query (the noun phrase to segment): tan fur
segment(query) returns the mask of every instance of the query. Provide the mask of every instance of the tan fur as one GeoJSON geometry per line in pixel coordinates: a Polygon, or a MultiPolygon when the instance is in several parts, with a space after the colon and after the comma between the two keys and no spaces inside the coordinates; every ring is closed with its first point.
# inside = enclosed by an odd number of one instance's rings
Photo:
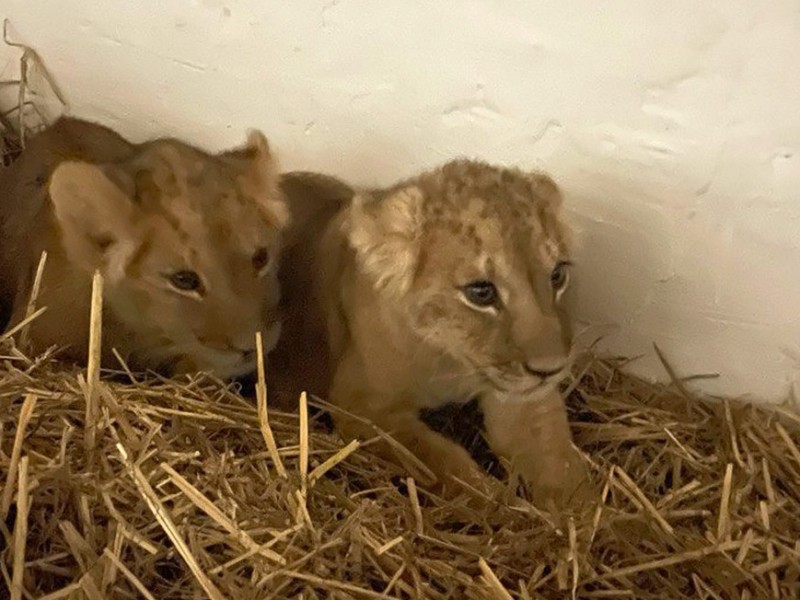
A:
{"type": "Polygon", "coordinates": [[[48,257],[38,304],[48,310],[33,323],[30,334],[36,352],[54,345],[65,348],[65,358],[86,360],[91,276],[98,269],[105,278],[103,365],[119,366],[111,352],[114,347],[133,368],[179,373],[205,369],[223,378],[246,373],[255,366],[254,343],[256,331],[262,331],[268,349],[273,348],[279,334],[277,269],[282,231],[289,217],[278,185],[277,167],[262,133],[251,132],[244,147],[213,156],[174,139],[161,139],[135,146],[104,126],[65,117],[31,140],[17,162],[0,173],[0,300],[12,326],[23,317],[40,253],[47,249],[48,257]],[[203,285],[196,291],[177,290],[168,277],[182,270],[197,272],[203,285]],[[269,259],[266,267],[258,269],[264,257],[269,259]]]}
{"type": "MultiPolygon", "coordinates": [[[[282,366],[273,374],[287,397],[306,388],[359,417],[366,417],[415,452],[445,483],[451,475],[477,482],[486,478],[465,450],[422,424],[419,410],[480,397],[488,439],[495,452],[513,461],[538,500],[564,500],[587,481],[586,471],[572,444],[566,413],[557,385],[566,373],[572,347],[569,319],[549,280],[557,261],[569,259],[569,242],[560,215],[561,196],[555,183],[548,177],[459,159],[384,190],[348,193],[343,185],[336,194],[319,181],[302,186],[305,175],[292,175],[295,193],[285,187],[291,213],[302,212],[307,223],[316,199],[318,213],[314,226],[298,226],[306,238],[285,256],[294,261],[291,269],[282,269],[284,286],[301,276],[307,281],[285,297],[285,304],[312,316],[302,338],[290,327],[272,356],[282,366]],[[474,280],[492,280],[502,300],[498,310],[469,306],[460,289],[474,280]],[[291,372],[290,352],[306,356],[302,370],[291,372]],[[524,370],[524,364],[534,371],[558,370],[557,374],[543,378],[524,370]]],[[[361,419],[337,416],[337,427],[346,436],[373,437],[375,431],[361,419]]]]}

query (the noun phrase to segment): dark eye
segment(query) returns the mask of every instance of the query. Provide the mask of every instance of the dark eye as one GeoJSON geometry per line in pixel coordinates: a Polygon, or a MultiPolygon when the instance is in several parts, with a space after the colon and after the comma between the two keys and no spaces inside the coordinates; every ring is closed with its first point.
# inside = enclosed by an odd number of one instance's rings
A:
{"type": "Polygon", "coordinates": [[[256,271],[261,271],[268,265],[270,257],[268,252],[266,248],[260,248],[255,251],[252,257],[252,262],[253,266],[256,271]]]}
{"type": "Polygon", "coordinates": [[[488,281],[476,281],[468,284],[462,288],[462,292],[467,301],[478,307],[487,307],[496,305],[499,299],[498,292],[494,284],[488,281]]]}
{"type": "Polygon", "coordinates": [[[170,283],[177,289],[183,291],[200,291],[202,284],[199,275],[193,271],[184,270],[182,271],[178,271],[169,276],[170,283]]]}
{"type": "Polygon", "coordinates": [[[550,274],[550,283],[553,289],[557,291],[561,289],[566,285],[568,278],[568,267],[570,263],[566,261],[559,261],[550,274]]]}

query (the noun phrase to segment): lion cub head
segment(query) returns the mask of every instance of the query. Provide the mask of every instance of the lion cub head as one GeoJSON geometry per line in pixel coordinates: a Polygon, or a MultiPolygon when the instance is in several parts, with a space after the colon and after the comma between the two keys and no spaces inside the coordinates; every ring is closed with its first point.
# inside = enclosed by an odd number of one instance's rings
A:
{"type": "Polygon", "coordinates": [[[475,376],[478,386],[528,399],[548,390],[566,373],[571,349],[570,323],[560,301],[569,281],[569,258],[565,227],[559,219],[561,196],[555,183],[549,177],[462,159],[373,195],[361,194],[355,198],[344,228],[361,271],[370,278],[381,296],[381,303],[394,305],[420,344],[427,344],[451,359],[464,377],[475,376]]]}
{"type": "Polygon", "coordinates": [[[122,327],[125,335],[103,342],[116,345],[133,366],[179,373],[194,370],[209,370],[224,378],[248,372],[255,365],[255,333],[262,330],[267,351],[276,343],[280,331],[276,308],[279,295],[276,270],[281,232],[288,215],[277,184],[278,175],[265,138],[260,132],[251,132],[246,147],[212,156],[172,139],[157,140],[138,147],[132,157],[123,163],[101,164],[65,160],[53,171],[48,189],[63,247],[70,263],[87,274],[99,270],[105,279],[106,320],[122,327]]]}

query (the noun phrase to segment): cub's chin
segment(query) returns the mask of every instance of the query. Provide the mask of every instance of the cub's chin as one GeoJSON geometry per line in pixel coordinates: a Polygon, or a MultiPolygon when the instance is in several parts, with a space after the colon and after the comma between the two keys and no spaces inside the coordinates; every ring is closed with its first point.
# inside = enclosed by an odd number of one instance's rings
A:
{"type": "Polygon", "coordinates": [[[507,402],[515,404],[521,404],[534,403],[542,400],[559,391],[560,384],[564,377],[557,377],[545,381],[533,382],[522,382],[517,386],[500,390],[495,390],[494,397],[503,402],[507,402]]]}
{"type": "Polygon", "coordinates": [[[201,372],[207,373],[221,380],[231,380],[256,371],[257,361],[255,353],[244,358],[238,353],[203,352],[189,356],[188,355],[176,360],[169,366],[162,370],[171,377],[180,377],[186,375],[195,375],[201,372]]]}
{"type": "MultiPolygon", "coordinates": [[[[253,375],[257,370],[257,352],[255,346],[255,333],[253,339],[253,350],[244,355],[237,352],[222,352],[204,349],[200,350],[197,357],[184,361],[189,368],[183,368],[181,373],[175,372],[175,375],[201,371],[209,372],[221,380],[232,380],[253,375]]],[[[276,323],[262,333],[262,340],[263,352],[265,356],[276,347],[281,331],[280,323],[276,323]]]]}
{"type": "Polygon", "coordinates": [[[247,359],[239,359],[233,364],[229,365],[221,365],[208,370],[221,379],[226,380],[230,380],[245,376],[257,370],[257,363],[256,354],[252,353],[247,359]]]}

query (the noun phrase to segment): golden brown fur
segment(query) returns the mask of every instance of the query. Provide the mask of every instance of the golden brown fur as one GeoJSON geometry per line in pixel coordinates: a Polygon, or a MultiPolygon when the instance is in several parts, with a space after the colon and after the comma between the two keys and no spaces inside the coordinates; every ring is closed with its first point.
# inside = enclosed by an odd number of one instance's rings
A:
{"type": "MultiPolygon", "coordinates": [[[[569,320],[561,301],[569,252],[568,240],[560,216],[561,195],[555,183],[547,177],[466,160],[457,160],[386,189],[354,194],[341,184],[336,192],[322,182],[296,173],[293,191],[286,192],[291,213],[303,215],[297,223],[304,242],[285,254],[293,267],[282,270],[284,285],[290,288],[299,276],[306,281],[285,297],[286,306],[313,316],[302,336],[289,326],[273,355],[280,368],[273,369],[276,385],[290,396],[306,388],[355,415],[368,418],[413,451],[445,482],[452,475],[476,482],[486,479],[465,449],[422,424],[419,410],[480,397],[489,443],[498,454],[512,460],[538,500],[563,499],[586,481],[586,471],[572,444],[565,408],[557,387],[569,367],[571,340],[569,320]],[[499,298],[493,306],[476,306],[476,297],[486,299],[486,282],[492,282],[499,298]],[[302,369],[292,372],[287,353],[306,354],[302,369]]],[[[337,427],[346,436],[373,437],[374,431],[360,419],[337,416],[337,427]]]]}
{"type": "Polygon", "coordinates": [[[47,250],[48,256],[38,304],[48,310],[31,325],[30,338],[36,352],[54,345],[64,348],[65,357],[83,362],[87,349],[91,274],[98,269],[104,277],[104,365],[114,367],[113,347],[135,368],[149,368],[174,373],[206,369],[222,377],[236,376],[253,369],[255,331],[263,331],[268,350],[276,342],[279,332],[276,310],[278,298],[277,269],[281,233],[288,216],[278,185],[278,175],[265,138],[258,132],[251,132],[247,146],[213,156],[174,139],[161,139],[135,146],[107,128],[86,121],[64,118],[31,140],[17,162],[0,173],[0,299],[12,325],[22,319],[41,252],[47,250]]]}

